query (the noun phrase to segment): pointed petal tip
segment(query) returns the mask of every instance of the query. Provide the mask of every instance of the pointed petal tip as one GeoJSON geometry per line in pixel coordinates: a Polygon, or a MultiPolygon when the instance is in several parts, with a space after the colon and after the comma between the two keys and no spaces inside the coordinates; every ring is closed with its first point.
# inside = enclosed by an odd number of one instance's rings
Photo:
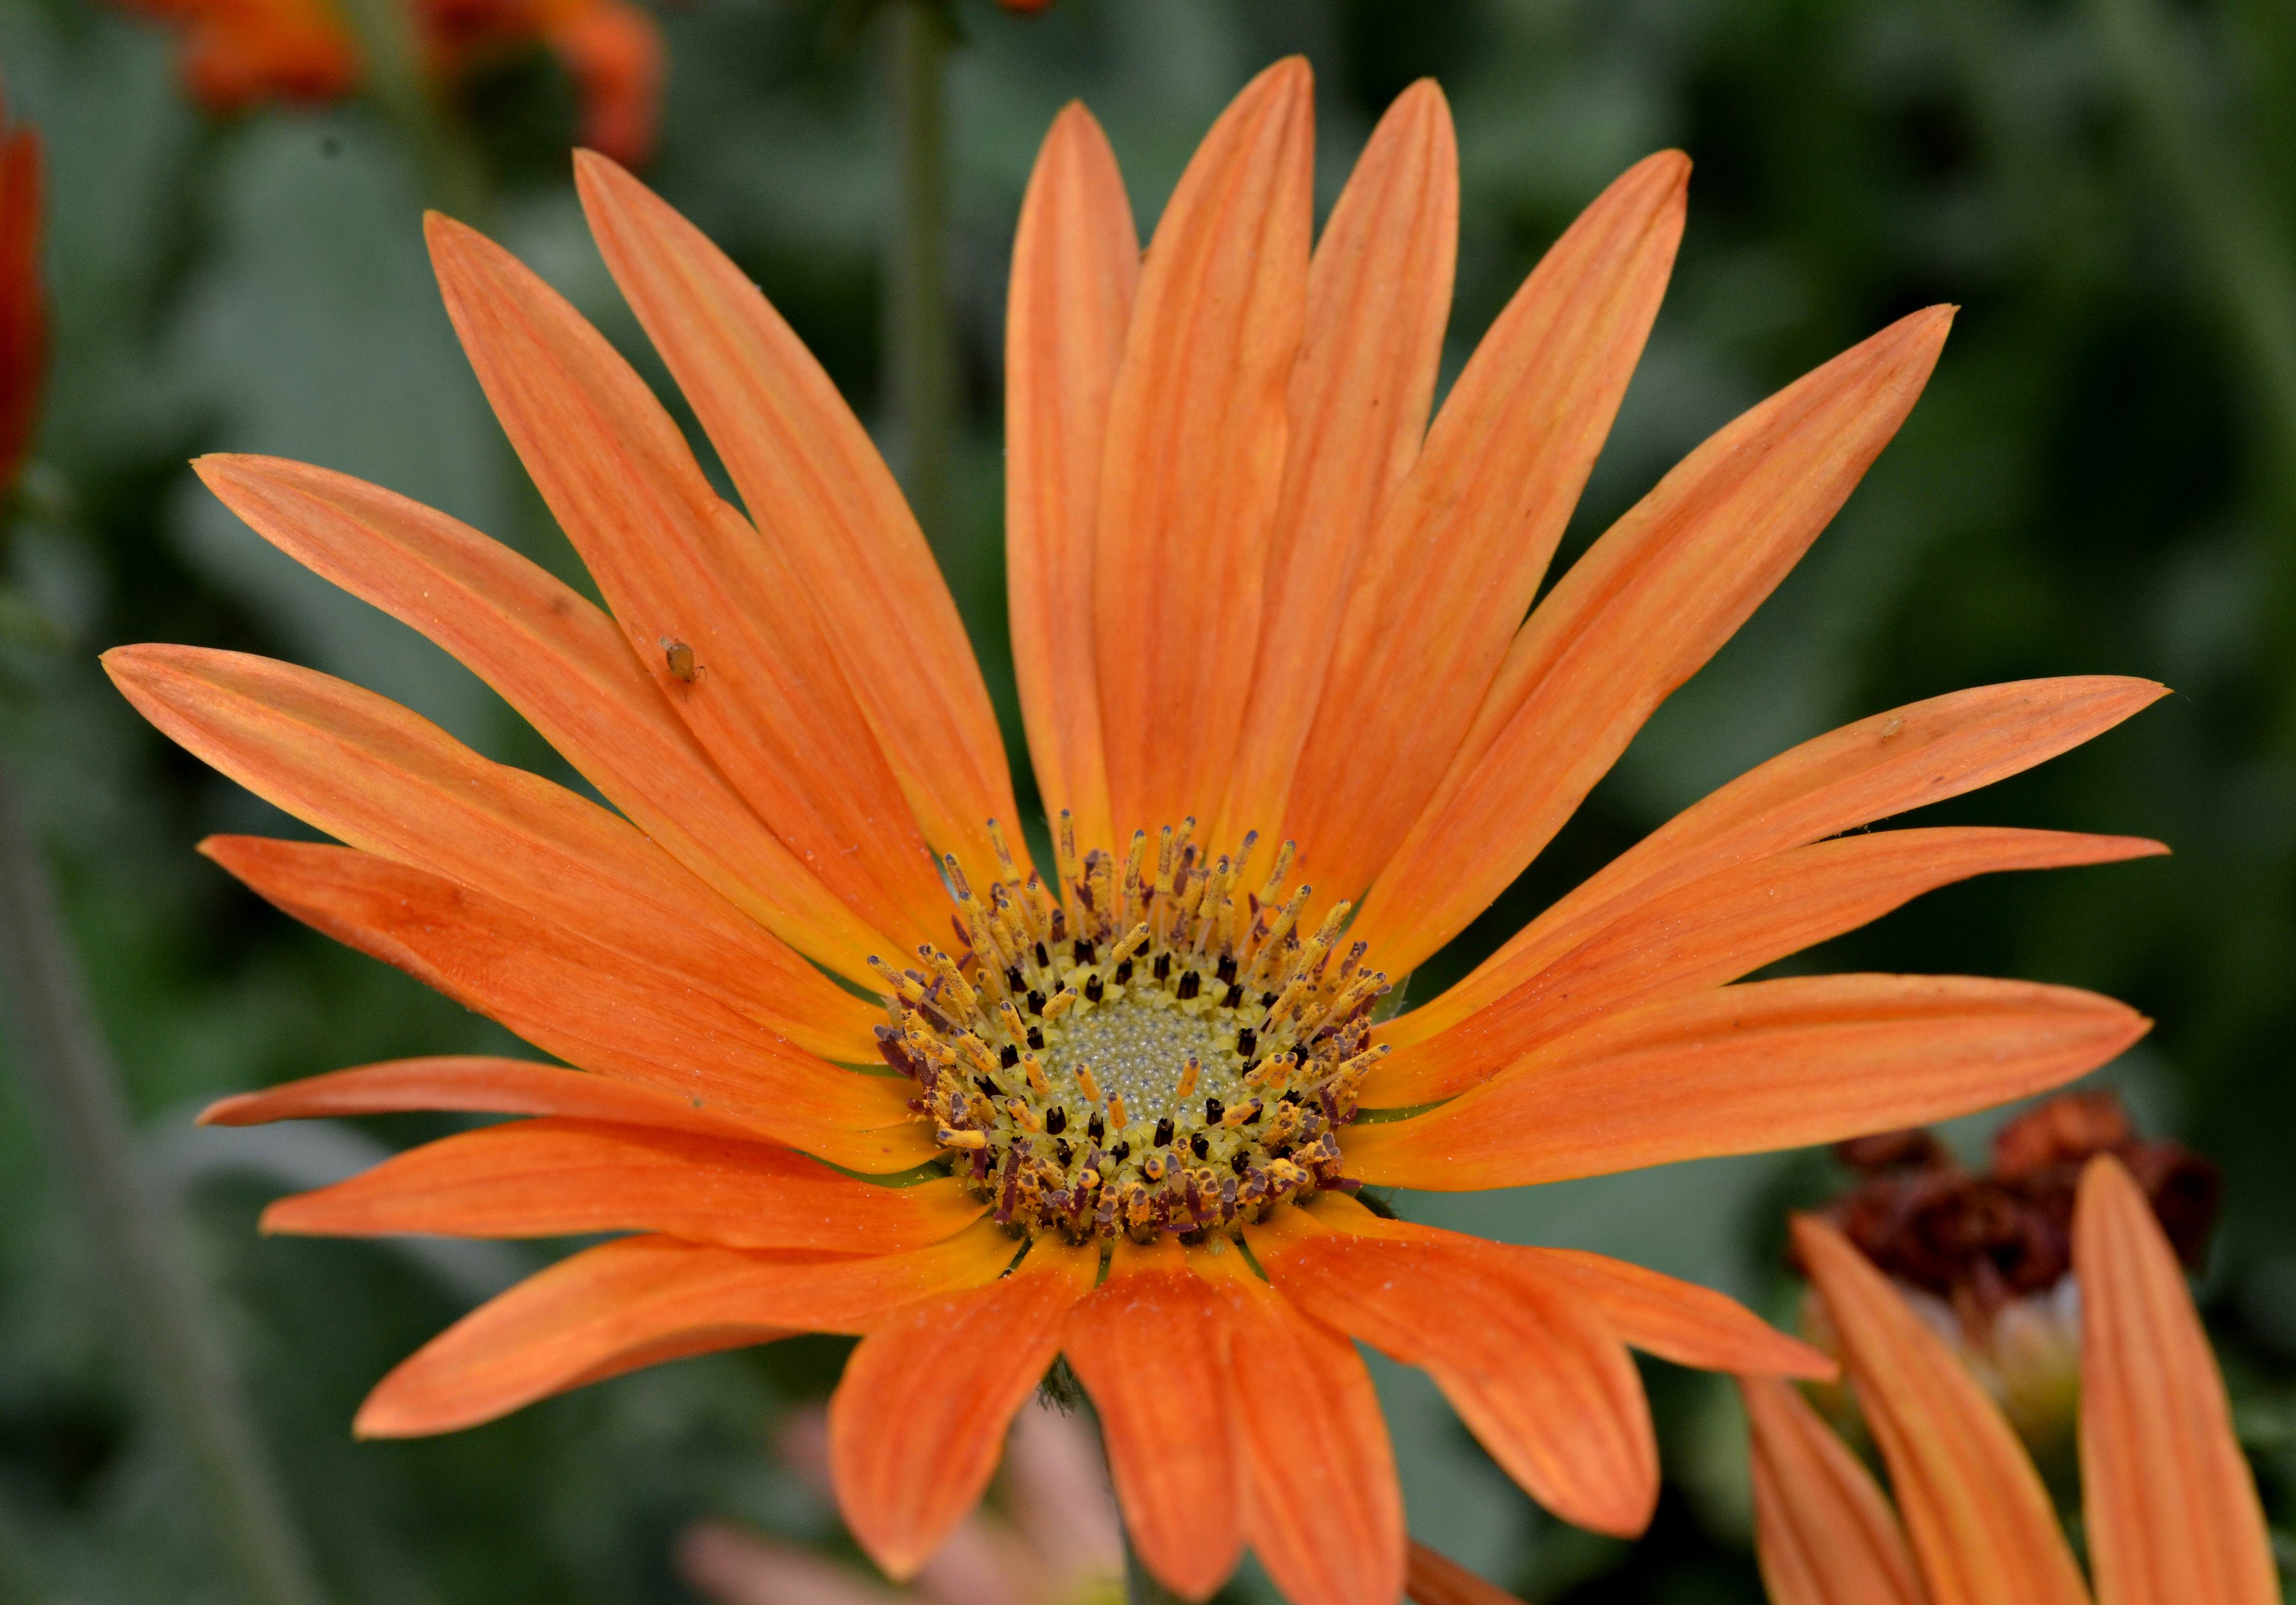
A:
{"type": "Polygon", "coordinates": [[[199,1126],[234,1126],[243,1123],[236,1118],[239,1111],[255,1101],[256,1094],[242,1093],[225,1096],[215,1100],[202,1109],[194,1118],[194,1125],[199,1126]]]}

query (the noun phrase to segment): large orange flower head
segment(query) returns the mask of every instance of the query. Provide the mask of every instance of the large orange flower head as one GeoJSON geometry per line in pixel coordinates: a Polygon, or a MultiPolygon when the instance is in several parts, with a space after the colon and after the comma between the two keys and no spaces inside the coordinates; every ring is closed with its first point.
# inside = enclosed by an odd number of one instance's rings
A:
{"type": "Polygon", "coordinates": [[[219,1121],[431,1108],[528,1116],[433,1143],[269,1213],[281,1231],[535,1235],[621,1231],[472,1314],[391,1373],[360,1413],[365,1433],[437,1432],[649,1362],[811,1330],[862,1334],[830,1410],[834,1479],[853,1531],[889,1571],[913,1571],[980,1495],[1013,1412],[1063,1355],[1097,1407],[1128,1530],[1147,1567],[1190,1598],[1216,1589],[1247,1542],[1300,1605],[1392,1602],[1404,1579],[1404,1513],[1357,1337],[1431,1372],[1501,1465],[1570,1520],[1622,1534],[1648,1521],[1659,1476],[1648,1413],[1624,1346],[1736,1372],[1824,1374],[1831,1364],[1712,1292],[1590,1255],[1495,1244],[1382,1217],[1357,1189],[1502,1187],[1908,1126],[2063,1082],[2119,1052],[2145,1023],[2110,999],[2019,981],[1866,975],[1727,983],[1957,877],[2158,852],[2149,842],[1979,828],[1842,833],[2026,767],[2113,725],[2161,689],[2098,677],[1989,687],[1885,712],[1789,751],[1677,816],[1423,1007],[1388,1018],[1402,979],[1482,911],[1553,836],[1658,703],[1716,650],[1816,536],[1915,402],[1947,331],[1943,308],[1910,315],[1733,422],[1672,472],[1530,608],[1654,316],[1682,223],[1687,162],[1662,153],[1629,170],[1554,244],[1427,422],[1450,297],[1458,187],[1448,111],[1431,83],[1400,97],[1314,239],[1310,75],[1294,60],[1255,79],[1210,132],[1143,252],[1108,144],[1081,107],[1056,119],[1021,209],[1006,351],[1010,613],[1030,753],[1049,814],[1049,863],[1032,856],[982,678],[927,545],[865,434],[813,359],[736,265],[619,168],[585,155],[578,186],[603,255],[729,471],[743,507],[724,501],[638,373],[533,274],[472,230],[436,218],[430,242],[448,309],[501,422],[606,597],[606,610],[454,520],[323,469],[248,457],[202,461],[207,484],[275,545],[438,640],[499,689],[613,807],[491,764],[380,697],[287,665],[179,647],[124,648],[106,660],[126,695],[175,739],[347,846],[222,838],[205,849],[272,902],[486,1011],[567,1065],[435,1059],[349,1070],[218,1105],[219,1121]]]}

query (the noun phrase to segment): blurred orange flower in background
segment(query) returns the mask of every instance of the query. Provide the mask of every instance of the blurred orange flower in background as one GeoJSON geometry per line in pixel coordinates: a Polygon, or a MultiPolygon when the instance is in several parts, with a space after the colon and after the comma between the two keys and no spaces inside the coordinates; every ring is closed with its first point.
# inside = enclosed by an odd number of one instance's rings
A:
{"type": "Polygon", "coordinates": [[[8,127],[4,99],[0,99],[0,500],[14,488],[35,434],[47,356],[48,331],[42,263],[43,179],[39,138],[31,127],[8,127]]]}
{"type": "MultiPolygon", "coordinates": [[[[582,110],[580,142],[627,163],[643,163],[654,145],[665,61],[662,41],[652,18],[626,0],[404,0],[410,5],[427,69],[439,82],[452,84],[488,61],[537,43],[554,52],[577,86],[582,110]]],[[[357,89],[363,74],[359,45],[336,0],[122,0],[123,4],[182,30],[181,69],[193,94],[210,111],[224,115],[275,101],[308,103],[336,100],[357,89]]]]}
{"type": "MultiPolygon", "coordinates": [[[[1846,1369],[1889,1473],[1896,1504],[1792,1385],[1765,1377],[1741,1380],[1752,1428],[1757,1541],[1764,1577],[1775,1605],[2087,1605],[2091,1596],[2039,1476],[2005,1417],[1945,1338],[1830,1224],[1805,1216],[1795,1222],[1794,1241],[1841,1333],[1846,1369]]],[[[2079,1457],[2086,1539],[2098,1605],[2279,1605],[2281,1592],[2257,1488],[2234,1434],[2226,1391],[2174,1252],[2144,1191],[2117,1157],[2094,1158],[2080,1175],[2070,1249],[2079,1290],[2079,1457]]]]}
{"type": "Polygon", "coordinates": [[[346,1071],[225,1101],[209,1118],[234,1123],[424,1108],[535,1116],[446,1138],[268,1212],[270,1229],[336,1234],[631,1235],[578,1252],[473,1313],[393,1371],[359,1413],[365,1434],[442,1432],[646,1363],[816,1330],[860,1336],[828,1411],[832,1478],[850,1529],[889,1573],[913,1576],[981,1497],[1015,1412],[1063,1355],[1098,1410],[1126,1527],[1144,1566],[1191,1599],[1213,1593],[1249,1544],[1297,1605],[1389,1605],[1406,1585],[1407,1542],[1390,1445],[1357,1339],[1428,1372],[1505,1470],[1553,1511],[1595,1531],[1638,1533],[1658,1500],[1657,1443],[1628,1346],[1709,1369],[1815,1377],[1832,1365],[1717,1292],[1596,1255],[1498,1243],[1382,1217],[1363,1187],[1484,1190],[1809,1143],[1958,1113],[2064,1083],[2120,1053],[2148,1024],[2116,1001],[2070,988],[1960,976],[1744,976],[1957,879],[2157,854],[2142,839],[1964,827],[1844,833],[2029,768],[2120,723],[2161,688],[2102,676],[1980,688],[1884,712],[1797,746],[1693,806],[1551,907],[1456,987],[1390,1020],[1382,999],[1480,916],[1555,835],[1660,702],[1719,649],[1823,531],[1915,404],[1948,333],[1948,307],[1906,315],[1718,430],[1546,589],[1542,582],[1654,322],[1685,219],[1688,161],[1661,151],[1620,176],[1554,244],[1433,409],[1455,268],[1459,172],[1447,102],[1423,81],[1387,111],[1317,238],[1311,76],[1294,60],[1256,78],[1206,135],[1143,252],[1114,154],[1081,105],[1054,121],[1021,210],[1007,327],[1008,587],[1024,724],[1052,826],[1042,871],[1017,834],[1011,768],[984,680],[931,549],[858,419],[746,274],[663,201],[608,160],[578,157],[578,188],[605,262],[709,436],[748,512],[722,498],[638,371],[533,272],[472,229],[434,217],[430,246],[449,314],[496,414],[611,611],[447,515],[328,470],[264,458],[203,459],[203,480],[266,539],[439,641],[505,696],[621,813],[481,757],[384,698],[286,663],[171,645],[107,653],[114,683],[165,733],[346,845],[217,837],[204,850],[275,905],[457,997],[580,1069],[506,1060],[420,1060],[346,1071]]]}

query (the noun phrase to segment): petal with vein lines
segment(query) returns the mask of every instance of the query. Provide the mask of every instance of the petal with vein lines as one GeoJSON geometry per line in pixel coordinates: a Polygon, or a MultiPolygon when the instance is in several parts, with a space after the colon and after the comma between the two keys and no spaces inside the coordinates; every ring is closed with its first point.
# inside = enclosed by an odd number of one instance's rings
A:
{"type": "Polygon", "coordinates": [[[578,1253],[512,1288],[447,1329],[387,1375],[361,1406],[353,1429],[365,1437],[412,1437],[452,1430],[495,1419],[540,1398],[667,1359],[771,1340],[802,1331],[863,1332],[904,1305],[995,1279],[1012,1259],[1012,1244],[1001,1231],[985,1224],[925,1249],[857,1259],[741,1250],[657,1236],[628,1237],[578,1253]]]}
{"type": "Polygon", "coordinates": [[[1294,777],[1287,816],[1309,876],[1327,896],[1354,897],[1373,881],[1417,815],[1465,735],[1537,590],[1613,418],[1658,308],[1681,233],[1689,163],[1678,151],[1648,157],[1612,184],[1553,246],[1487,334],[1447,397],[1411,471],[1374,533],[1341,623],[1318,707],[1294,777]]]}
{"type": "Polygon", "coordinates": [[[859,1181],[791,1150],[761,1142],[586,1120],[546,1118],[515,1121],[451,1136],[406,1151],[344,1182],[275,1201],[263,1214],[264,1231],[340,1237],[415,1233],[486,1238],[527,1238],[639,1230],[740,1248],[881,1255],[925,1246],[954,1235],[984,1213],[955,1181],[945,1179],[898,1189],[859,1181]]]}
{"type": "Polygon", "coordinates": [[[1753,982],[1677,998],[1596,1020],[1521,1059],[1503,1073],[1422,1115],[1349,1127],[1342,1136],[1348,1174],[1370,1183],[1450,1191],[1532,1184],[1717,1155],[1775,1151],[1931,1122],[2053,1087],[2107,1062],[2143,1035],[2150,1022],[2112,999],[2070,988],[1974,978],[1839,975],[1753,982]]]}
{"type": "Polygon", "coordinates": [[[1492,1457],[1541,1504],[1579,1526],[1620,1536],[1640,1534],[1654,1511],[1659,1482],[1657,1447],[1639,1379],[1620,1338],[1575,1286],[1537,1259],[1471,1236],[1382,1220],[1347,1200],[1313,1211],[1287,1210],[1247,1232],[1254,1255],[1279,1291],[1316,1318],[1429,1372],[1492,1457]]]}
{"type": "Polygon", "coordinates": [[[1228,1382],[1244,1472],[1244,1532],[1280,1593],[1294,1605],[1393,1605],[1403,1592],[1403,1499],[1370,1374],[1351,1343],[1252,1274],[1242,1254],[1191,1249],[1188,1262],[1220,1298],[1228,1382]]]}
{"type": "Polygon", "coordinates": [[[923,1162],[935,1151],[929,1134],[906,1110],[906,1081],[839,1069],[797,1050],[669,971],[598,945],[488,896],[352,848],[219,836],[201,848],[266,899],[333,938],[389,962],[505,1026],[545,1051],[586,1069],[687,1096],[750,1121],[778,1140],[850,1169],[884,1174],[923,1162]]]}
{"type": "Polygon", "coordinates": [[[2110,729],[2167,692],[2155,683],[2111,676],[2081,676],[2013,683],[1963,691],[1873,716],[1811,740],[1753,769],[1688,808],[1547,909],[1462,983],[1388,1027],[1387,1038],[1398,1044],[1433,1036],[1513,990],[1632,907],[1730,864],[1802,846],[1898,813],[1965,793],[2035,766],[2110,729]]]}
{"type": "Polygon", "coordinates": [[[410,1059],[347,1069],[217,1100],[198,1117],[200,1125],[250,1126],[287,1119],[340,1118],[387,1113],[439,1111],[562,1117],[692,1132],[709,1136],[770,1140],[770,1133],[726,1111],[695,1108],[690,1099],[659,1088],[542,1063],[481,1056],[442,1056],[410,1059]]]}
{"type": "Polygon", "coordinates": [[[1055,1238],[1038,1238],[1009,1277],[905,1307],[876,1325],[851,1355],[829,1408],[831,1470],[840,1508],[857,1542],[890,1576],[903,1579],[914,1574],[979,1501],[997,1465],[1011,1418],[1041,1380],[1058,1351],[1062,1317],[1092,1286],[1100,1261],[1096,1241],[1072,1248],[1055,1238]]]}
{"type": "Polygon", "coordinates": [[[618,626],[587,599],[516,552],[439,512],[344,474],[276,458],[209,454],[193,464],[207,487],[262,536],[317,574],[422,632],[489,684],[616,807],[692,871],[793,946],[863,984],[874,984],[865,957],[890,946],[808,872],[729,785],[637,659],[618,626]]]}
{"type": "Polygon", "coordinates": [[[1119,1237],[1106,1281],[1071,1311],[1062,1339],[1066,1356],[1096,1406],[1127,1535],[1149,1571],[1186,1600],[1206,1601],[1233,1572],[1244,1542],[1240,1455],[1220,1346],[1225,1333],[1223,1309],[1213,1290],[1187,1268],[1185,1249],[1168,1238],[1145,1247],[1119,1237]]]}
{"type": "Polygon", "coordinates": [[[1838,1330],[1857,1398],[1882,1454],[1906,1529],[1934,1605],[2087,1605],[2088,1597],[2041,1480],[2005,1419],[1968,1371],[1891,1284],[1826,1222],[1805,1215],[1793,1220],[1793,1239],[1838,1330]]]}
{"type": "Polygon", "coordinates": [[[1202,141],[1167,205],[1147,254],[1109,410],[1094,561],[1095,658],[1115,834],[1216,815],[1232,765],[1259,632],[1267,547],[1284,460],[1286,391],[1301,338],[1312,225],[1313,124],[1309,69],[1296,56],[1266,70],[1238,95],[1202,141]]]}
{"type": "Polygon", "coordinates": [[[2106,1154],[2091,1160],[2080,1179],[2072,1251],[2081,1294],[2082,1339],[2079,1446],[2089,1544],[2099,1605],[2280,1605],[2281,1589],[2256,1485],[2234,1434],[2226,1388],[2179,1267],[2146,1198],[2117,1159],[2106,1154]]]}
{"type": "Polygon", "coordinates": [[[113,649],[102,660],[116,685],[163,733],[269,801],[353,846],[440,875],[503,899],[618,951],[649,959],[679,973],[809,1052],[849,1061],[869,1060],[878,1011],[828,979],[619,817],[538,776],[485,759],[420,717],[382,697],[320,673],[261,658],[184,646],[148,645],[113,649]]]}
{"type": "Polygon", "coordinates": [[[1510,1252],[1538,1259],[1546,1272],[1574,1285],[1629,1346],[1683,1365],[1739,1373],[1832,1380],[1839,1368],[1824,1354],[1779,1331],[1727,1295],[1627,1262],[1587,1251],[1523,1246],[1510,1252]]]}
{"type": "Polygon", "coordinates": [[[1268,559],[1267,601],[1236,765],[1217,841],[1228,843],[1251,829],[1280,838],[1289,781],[1313,721],[1355,576],[1375,525],[1419,454],[1450,310],[1458,221],[1457,151],[1447,101],[1432,80],[1420,80],[1395,101],[1373,134],[1317,243],[1309,270],[1304,334],[1290,382],[1287,454],[1268,559]]]}
{"type": "Polygon", "coordinates": [[[1361,1100],[1367,1107],[1409,1107],[1451,1096],[1487,1078],[1533,1050],[1600,1016],[1724,984],[1880,917],[1923,892],[1981,873],[2101,863],[2166,853],[2163,845],[2145,839],[2008,829],[1934,827],[1835,839],[1729,866],[1662,897],[1634,905],[1508,995],[1439,1036],[1405,1044],[1367,1077],[1361,1100]]]}
{"type": "Polygon", "coordinates": [[[1006,563],[1014,664],[1032,759],[1048,817],[1068,808],[1084,844],[1113,845],[1093,635],[1093,549],[1109,407],[1137,288],[1140,258],[1136,232],[1118,166],[1100,127],[1080,103],[1070,103],[1056,119],[1038,155],[1021,208],[1011,270],[1006,332],[1006,563]]]}
{"type": "Polygon", "coordinates": [[[1247,1483],[1244,1497],[1247,1533],[1253,1548],[1283,1597],[1293,1605],[1396,1605],[1404,1579],[1406,1535],[1392,1454],[1368,1372],[1348,1339],[1307,1314],[1251,1273],[1238,1252],[1189,1251],[1190,1263],[1221,1298],[1226,1333],[1224,1347],[1247,1483]]]}
{"type": "Polygon", "coordinates": [[[427,220],[432,258],[450,316],[488,398],[535,483],[599,584],[639,661],[735,788],[806,865],[873,927],[909,940],[946,929],[947,898],[908,805],[866,720],[807,610],[777,585],[764,543],[740,513],[716,495],[668,414],[629,364],[554,291],[490,240],[435,214],[427,220]],[[672,644],[690,648],[691,662],[675,660],[672,644]]]}
{"type": "Polygon", "coordinates": [[[1772,1378],[1748,1378],[1738,1383],[1751,1424],[1751,1463],[1758,1559],[1772,1605],[1927,1605],[1927,1598],[1898,1518],[1871,1475],[1792,1386],[1772,1378]]]}
{"type": "Polygon", "coordinates": [[[824,372],[750,279],[692,224],[613,161],[586,151],[574,162],[582,204],[609,268],[703,425],[752,517],[762,574],[785,615],[810,606],[812,635],[834,656],[929,842],[975,863],[993,863],[984,822],[1016,819],[1002,738],[963,624],[926,540],[875,447],[824,372]]]}
{"type": "Polygon", "coordinates": [[[1952,318],[1949,308],[1932,308],[1906,317],[1742,415],[1700,446],[1593,545],[1524,623],[1441,781],[1374,887],[1356,929],[1393,973],[1406,973],[1467,924],[1544,848],[1658,705],[1733,635],[1824,528],[1910,411],[1934,365],[1952,318]]]}

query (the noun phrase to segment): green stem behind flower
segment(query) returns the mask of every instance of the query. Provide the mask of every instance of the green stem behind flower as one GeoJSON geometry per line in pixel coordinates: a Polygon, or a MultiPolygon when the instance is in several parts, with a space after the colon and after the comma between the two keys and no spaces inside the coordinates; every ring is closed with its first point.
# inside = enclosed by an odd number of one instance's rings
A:
{"type": "Polygon", "coordinates": [[[323,1597],[306,1548],[267,1462],[215,1314],[192,1275],[186,1246],[137,1168],[132,1128],[115,1069],[99,1031],[42,856],[7,773],[0,769],[0,978],[7,987],[12,1053],[57,1178],[77,1185],[84,1208],[92,1260],[108,1273],[122,1358],[175,1437],[220,1556],[233,1576],[235,1597],[258,1605],[316,1605],[323,1597]]]}
{"type": "Polygon", "coordinates": [[[885,327],[887,372],[895,435],[905,465],[905,490],[924,531],[947,562],[950,539],[949,479],[957,412],[955,344],[949,289],[946,71],[951,39],[940,9],[932,0],[893,0],[886,8],[889,87],[895,124],[897,184],[889,243],[885,327]]]}

